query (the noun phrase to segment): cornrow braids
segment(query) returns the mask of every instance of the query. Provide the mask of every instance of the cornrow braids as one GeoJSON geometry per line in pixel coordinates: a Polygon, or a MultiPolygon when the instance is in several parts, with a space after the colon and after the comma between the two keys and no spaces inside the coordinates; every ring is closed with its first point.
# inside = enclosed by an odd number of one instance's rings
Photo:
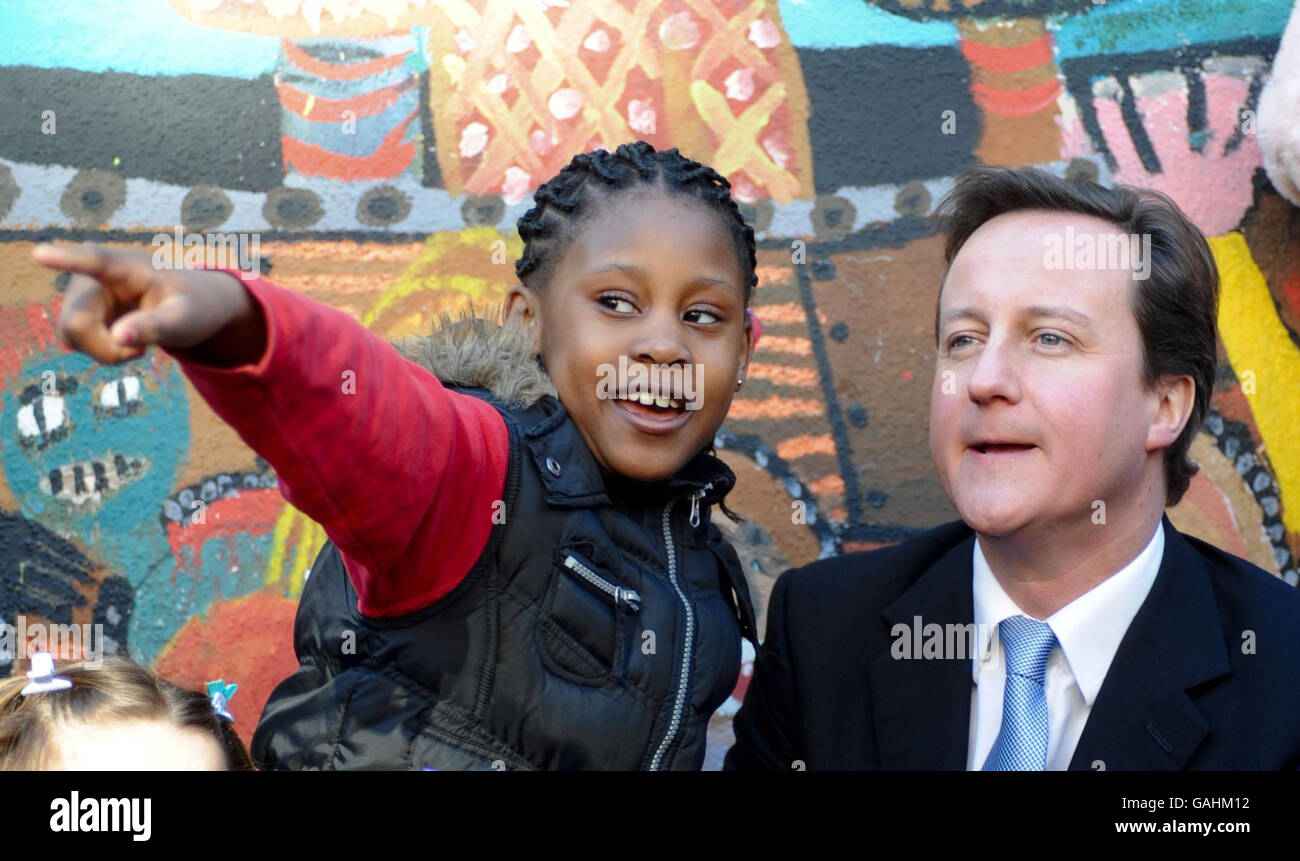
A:
{"type": "Polygon", "coordinates": [[[516,222],[525,249],[516,263],[516,273],[522,283],[538,291],[549,282],[560,254],[576,238],[579,226],[598,211],[600,203],[617,193],[640,188],[658,189],[670,195],[694,198],[713,208],[725,224],[732,239],[745,281],[744,298],[747,306],[757,283],[756,245],[753,229],[745,220],[730,193],[730,183],[712,168],[683,156],[676,148],[658,152],[644,140],[618,146],[614,153],[601,149],[575,156],[555,177],[540,186],[534,194],[535,205],[516,222]]]}

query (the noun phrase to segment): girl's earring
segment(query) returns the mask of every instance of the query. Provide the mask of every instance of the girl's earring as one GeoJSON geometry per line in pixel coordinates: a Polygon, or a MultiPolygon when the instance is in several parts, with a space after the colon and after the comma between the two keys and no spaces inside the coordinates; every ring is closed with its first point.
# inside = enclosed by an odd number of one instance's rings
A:
{"type": "Polygon", "coordinates": [[[737,391],[743,386],[744,379],[743,378],[738,378],[736,387],[737,391]]]}

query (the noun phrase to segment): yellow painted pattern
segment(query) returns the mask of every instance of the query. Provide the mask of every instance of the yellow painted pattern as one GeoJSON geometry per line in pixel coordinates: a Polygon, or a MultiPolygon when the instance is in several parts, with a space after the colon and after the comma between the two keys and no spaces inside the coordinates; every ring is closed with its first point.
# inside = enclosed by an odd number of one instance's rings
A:
{"type": "Polygon", "coordinates": [[[1244,391],[1280,487],[1283,522],[1290,532],[1300,531],[1300,351],[1291,340],[1277,313],[1265,279],[1252,257],[1243,235],[1236,231],[1208,240],[1222,278],[1218,323],[1221,337],[1233,368],[1239,379],[1248,371],[1254,371],[1255,392],[1244,391]]]}

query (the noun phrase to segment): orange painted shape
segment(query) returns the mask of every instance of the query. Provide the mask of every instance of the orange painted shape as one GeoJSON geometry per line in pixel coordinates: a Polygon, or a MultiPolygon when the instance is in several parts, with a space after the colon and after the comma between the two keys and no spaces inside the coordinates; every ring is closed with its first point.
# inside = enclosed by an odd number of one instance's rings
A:
{"type": "Polygon", "coordinates": [[[1043,109],[1054,103],[1062,90],[1060,80],[1052,79],[1030,88],[1019,90],[1008,90],[996,89],[977,82],[972,82],[971,87],[975,102],[983,109],[992,113],[1012,117],[1027,116],[1043,109]]]}
{"type": "Polygon", "coordinates": [[[331,152],[317,145],[307,143],[282,135],[282,150],[285,164],[306,175],[320,175],[351,179],[390,179],[396,176],[412,162],[416,151],[416,142],[403,142],[402,138],[410,121],[416,117],[417,109],[387,135],[375,152],[368,156],[349,156],[331,152]]]}
{"type": "Polygon", "coordinates": [[[1053,62],[1052,39],[1050,34],[1045,34],[1037,39],[1021,45],[1011,46],[1002,46],[983,44],[963,39],[961,45],[962,53],[971,64],[990,71],[1008,73],[1032,69],[1053,62]]]}
{"type": "Polygon", "coordinates": [[[282,39],[282,49],[287,59],[298,69],[310,75],[329,80],[356,80],[384,72],[401,65],[412,52],[408,51],[397,55],[381,57],[354,63],[330,63],[315,59],[295,43],[286,39],[282,39]]]}

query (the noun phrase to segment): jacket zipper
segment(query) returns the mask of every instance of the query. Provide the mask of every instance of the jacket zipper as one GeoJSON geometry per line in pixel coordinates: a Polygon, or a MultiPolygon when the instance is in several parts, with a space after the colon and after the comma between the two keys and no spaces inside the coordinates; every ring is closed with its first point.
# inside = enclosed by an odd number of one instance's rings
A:
{"type": "MultiPolygon", "coordinates": [[[[670,526],[671,510],[680,497],[666,504],[662,518],[663,531],[669,566],[669,578],[684,608],[686,623],[683,639],[683,654],[679,682],[670,723],[649,765],[649,770],[659,770],[664,754],[674,739],[680,727],[684,711],[693,651],[694,625],[695,621],[693,607],[681,587],[676,575],[677,568],[675,547],[670,526]]],[[[690,521],[692,526],[699,526],[699,501],[711,487],[710,483],[691,494],[691,506],[690,521]]]]}
{"type": "Polygon", "coordinates": [[[569,554],[564,561],[565,567],[572,571],[610,598],[615,606],[633,613],[639,613],[641,597],[637,591],[617,585],[604,578],[578,560],[576,556],[569,554]]]}

